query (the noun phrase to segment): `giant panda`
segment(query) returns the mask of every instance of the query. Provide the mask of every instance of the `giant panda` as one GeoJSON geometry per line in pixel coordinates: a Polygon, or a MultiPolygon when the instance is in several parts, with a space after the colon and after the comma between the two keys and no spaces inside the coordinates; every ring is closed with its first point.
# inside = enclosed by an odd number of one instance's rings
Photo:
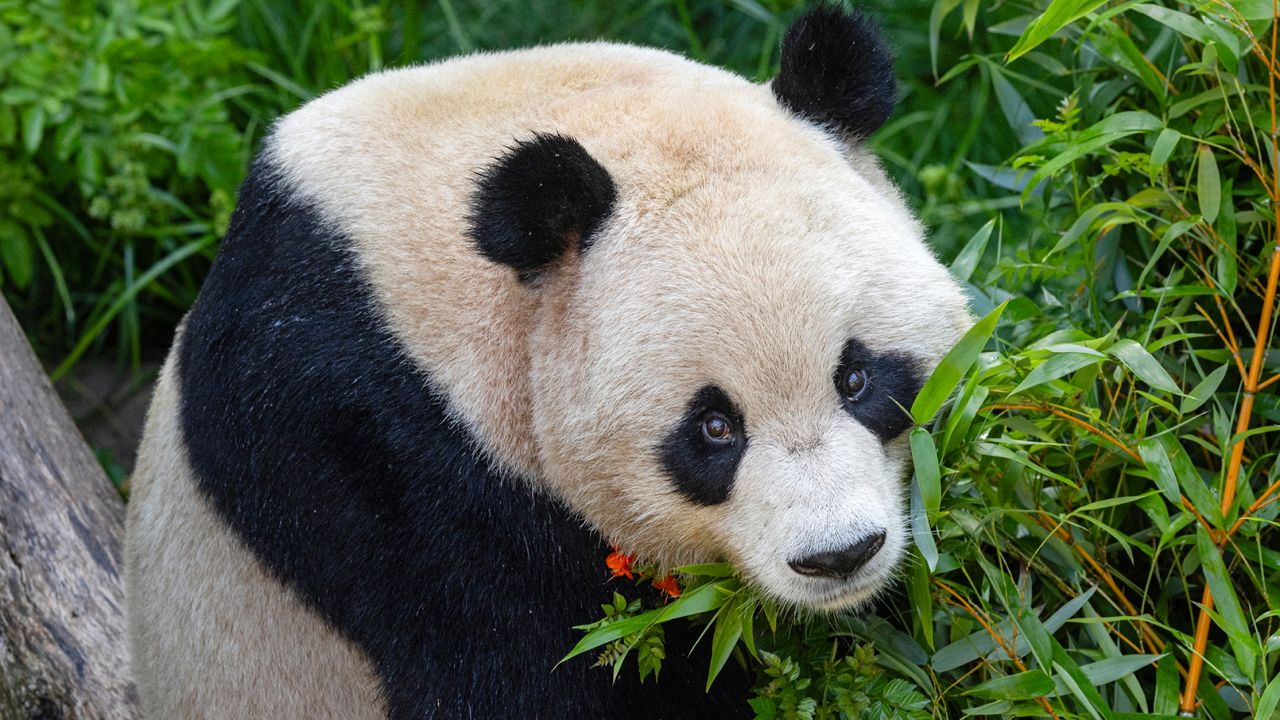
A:
{"type": "Polygon", "coordinates": [[[658,50],[608,43],[567,44],[472,56],[368,76],[310,102],[276,123],[244,181],[224,244],[162,370],[147,420],[129,507],[126,573],[131,644],[141,705],[151,718],[494,718],[729,717],[746,713],[745,671],[731,670],[705,693],[706,662],[689,638],[672,637],[660,683],[594,669],[585,658],[556,665],[612,592],[603,560],[611,543],[666,567],[725,558],[759,591],[790,607],[829,611],[855,607],[887,586],[905,549],[908,406],[933,367],[970,321],[962,293],[923,242],[921,228],[863,143],[891,112],[895,92],[887,46],[866,17],[822,7],[802,17],[784,36],[779,75],[764,85],[658,50]]]}

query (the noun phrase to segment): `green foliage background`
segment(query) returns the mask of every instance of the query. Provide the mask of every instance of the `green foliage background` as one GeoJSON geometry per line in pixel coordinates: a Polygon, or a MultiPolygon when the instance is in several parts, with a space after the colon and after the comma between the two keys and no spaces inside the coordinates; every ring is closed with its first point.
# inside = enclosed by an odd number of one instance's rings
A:
{"type": "MultiPolygon", "coordinates": [[[[1271,351],[1277,232],[1273,4],[1262,0],[909,0],[869,4],[896,48],[904,101],[872,142],[930,230],[937,251],[969,289],[975,313],[993,321],[954,355],[916,409],[912,528],[918,547],[899,589],[858,618],[815,619],[770,606],[720,566],[685,569],[683,598],[653,610],[620,596],[583,642],[619,671],[660,674],[663,621],[707,622],[716,663],[746,662],[761,678],[751,706],[763,717],[1172,716],[1181,709],[1216,718],[1275,716],[1280,699],[1280,534],[1276,533],[1280,404],[1269,380],[1280,370],[1280,357],[1271,351]]],[[[0,288],[56,376],[85,356],[114,358],[135,368],[162,352],[212,258],[251,154],[274,117],[365,72],[467,52],[565,40],[607,38],[665,47],[763,81],[776,70],[779,34],[804,7],[789,0],[395,2],[228,0],[0,0],[0,288]]]]}

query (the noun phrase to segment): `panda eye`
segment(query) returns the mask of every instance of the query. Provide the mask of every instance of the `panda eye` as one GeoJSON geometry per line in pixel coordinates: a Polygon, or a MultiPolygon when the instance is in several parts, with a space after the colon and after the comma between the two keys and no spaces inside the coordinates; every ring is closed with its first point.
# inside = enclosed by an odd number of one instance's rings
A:
{"type": "Polygon", "coordinates": [[[843,398],[848,401],[853,402],[860,400],[865,393],[869,385],[869,378],[865,370],[858,368],[850,368],[841,374],[838,383],[838,388],[843,398]]]}
{"type": "Polygon", "coordinates": [[[715,446],[728,446],[734,442],[735,436],[732,423],[726,416],[717,412],[712,412],[705,415],[700,424],[701,432],[704,440],[708,443],[715,446]]]}

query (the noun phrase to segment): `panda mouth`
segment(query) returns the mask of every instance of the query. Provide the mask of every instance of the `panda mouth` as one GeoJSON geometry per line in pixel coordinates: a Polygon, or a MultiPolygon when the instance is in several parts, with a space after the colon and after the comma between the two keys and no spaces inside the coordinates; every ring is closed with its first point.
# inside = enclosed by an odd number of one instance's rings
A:
{"type": "Polygon", "coordinates": [[[856,610],[868,604],[883,591],[887,583],[885,578],[877,576],[859,575],[837,580],[829,579],[821,582],[821,587],[811,589],[808,597],[801,601],[805,605],[815,610],[829,612],[856,610]]]}

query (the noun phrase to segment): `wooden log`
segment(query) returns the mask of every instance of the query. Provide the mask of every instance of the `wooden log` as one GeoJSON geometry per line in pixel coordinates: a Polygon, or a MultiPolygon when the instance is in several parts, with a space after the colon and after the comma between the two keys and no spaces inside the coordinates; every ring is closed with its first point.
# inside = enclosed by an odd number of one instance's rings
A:
{"type": "Polygon", "coordinates": [[[124,507],[121,501],[55,393],[8,306],[0,298],[0,719],[124,719],[138,716],[130,672],[121,574],[124,507]]]}

